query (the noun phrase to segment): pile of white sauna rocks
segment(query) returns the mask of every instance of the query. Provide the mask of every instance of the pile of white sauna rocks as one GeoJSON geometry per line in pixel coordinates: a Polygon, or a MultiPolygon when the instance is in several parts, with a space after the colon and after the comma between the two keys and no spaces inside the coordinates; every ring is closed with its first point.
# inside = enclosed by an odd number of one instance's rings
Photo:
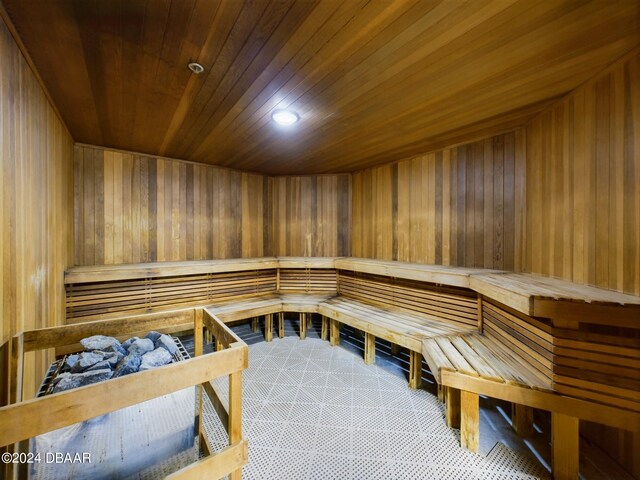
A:
{"type": "Polygon", "coordinates": [[[173,339],[168,335],[152,331],[143,338],[135,337],[130,338],[121,344],[119,340],[113,337],[98,335],[85,338],[80,342],[84,349],[81,353],[68,356],[65,360],[60,372],[53,380],[53,393],[55,393],[142,371],[165,365],[172,362],[174,353],[179,349],[173,339]]]}

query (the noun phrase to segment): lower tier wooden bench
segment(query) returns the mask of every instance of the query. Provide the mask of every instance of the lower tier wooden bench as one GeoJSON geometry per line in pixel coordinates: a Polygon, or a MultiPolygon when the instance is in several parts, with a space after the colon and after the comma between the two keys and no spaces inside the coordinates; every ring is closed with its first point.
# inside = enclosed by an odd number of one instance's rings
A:
{"type": "Polygon", "coordinates": [[[460,428],[461,446],[475,452],[479,446],[479,394],[512,402],[520,416],[532,417],[525,409],[537,408],[550,411],[552,418],[552,455],[553,471],[555,479],[576,478],[579,450],[579,419],[587,420],[629,430],[640,431],[640,424],[638,412],[559,394],[555,391],[552,379],[533,366],[530,362],[496,339],[477,332],[467,334],[433,338],[422,341],[422,353],[437,382],[444,388],[447,426],[460,428]]]}
{"type": "Polygon", "coordinates": [[[461,428],[461,443],[463,447],[476,452],[479,445],[479,411],[478,392],[461,391],[442,383],[442,371],[453,372],[474,378],[478,378],[498,383],[545,392],[553,392],[551,380],[532,368],[528,362],[493,339],[478,332],[468,334],[438,337],[424,340],[422,344],[422,353],[431,371],[439,385],[443,386],[446,411],[446,419],[448,427],[461,428]]]}
{"type": "Polygon", "coordinates": [[[331,319],[330,340],[332,345],[337,345],[339,341],[339,323],[343,323],[365,332],[364,349],[364,358],[366,363],[370,364],[375,362],[375,338],[378,337],[408,349],[410,353],[410,363],[409,386],[418,389],[421,383],[422,341],[435,337],[472,332],[474,328],[467,326],[448,322],[417,313],[407,313],[399,310],[382,308],[345,297],[338,296],[319,304],[319,313],[331,319]]]}

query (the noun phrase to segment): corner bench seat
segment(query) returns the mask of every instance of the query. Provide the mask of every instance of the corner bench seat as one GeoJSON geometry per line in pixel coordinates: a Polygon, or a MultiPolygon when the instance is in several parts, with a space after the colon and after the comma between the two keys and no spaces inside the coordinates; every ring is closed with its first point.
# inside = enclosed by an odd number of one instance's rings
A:
{"type": "Polygon", "coordinates": [[[506,348],[498,341],[478,332],[461,335],[457,335],[427,339],[422,342],[422,354],[438,384],[442,384],[442,370],[449,371],[502,383],[544,391],[553,392],[552,381],[531,366],[529,362],[513,351],[506,348]]]}

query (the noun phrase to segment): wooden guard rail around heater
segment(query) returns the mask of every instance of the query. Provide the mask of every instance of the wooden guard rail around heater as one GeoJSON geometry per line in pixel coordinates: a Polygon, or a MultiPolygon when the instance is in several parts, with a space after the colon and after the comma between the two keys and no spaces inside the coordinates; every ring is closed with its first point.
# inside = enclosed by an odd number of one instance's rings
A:
{"type": "MultiPolygon", "coordinates": [[[[512,401],[517,412],[532,407],[551,411],[554,445],[565,458],[559,478],[577,477],[577,446],[578,426],[578,418],[640,432],[640,389],[637,372],[640,367],[640,297],[610,291],[534,275],[479,269],[403,263],[356,258],[270,258],[233,261],[195,262],[197,275],[231,274],[253,275],[268,279],[261,288],[249,292],[248,281],[238,278],[228,291],[207,303],[207,312],[224,323],[264,315],[266,340],[272,339],[274,314],[278,320],[278,334],[282,335],[283,312],[300,312],[300,336],[304,338],[309,313],[323,314],[322,338],[329,337],[332,345],[339,344],[339,323],[346,323],[365,332],[365,362],[375,362],[375,336],[380,336],[411,351],[410,386],[418,386],[422,353],[446,394],[448,420],[460,419],[462,408],[465,430],[461,443],[472,450],[478,443],[478,394],[512,401]]],[[[126,280],[151,282],[173,276],[189,277],[188,261],[175,264],[144,266],[123,266],[123,272],[116,273],[118,266],[72,269],[67,278],[70,308],[77,313],[88,306],[82,303],[83,284],[126,280]]],[[[145,308],[166,308],[160,303],[145,308]]],[[[199,297],[188,301],[209,301],[199,297]]],[[[182,295],[189,297],[189,286],[182,295]]]]}
{"type": "MultiPolygon", "coordinates": [[[[248,346],[225,325],[199,308],[132,316],[21,332],[12,338],[11,349],[10,378],[11,404],[0,409],[0,447],[6,447],[13,452],[26,452],[30,438],[192,386],[196,386],[209,397],[229,435],[229,446],[214,453],[202,425],[202,403],[199,409],[196,426],[205,457],[167,477],[173,479],[221,478],[227,476],[234,479],[241,478],[242,467],[248,460],[247,442],[242,436],[242,370],[248,367],[248,346]],[[103,334],[123,339],[152,330],[166,332],[193,328],[195,341],[195,354],[193,358],[136,374],[136,381],[122,377],[34,399],[22,399],[22,367],[25,353],[52,348],[64,349],[77,344],[88,335],[103,334]],[[224,406],[210,380],[223,376],[229,376],[229,404],[224,406]],[[219,351],[203,355],[203,328],[218,341],[219,351]],[[118,391],[118,396],[110,395],[111,391],[118,391]]],[[[3,478],[27,478],[23,467],[6,464],[3,478]]]]}

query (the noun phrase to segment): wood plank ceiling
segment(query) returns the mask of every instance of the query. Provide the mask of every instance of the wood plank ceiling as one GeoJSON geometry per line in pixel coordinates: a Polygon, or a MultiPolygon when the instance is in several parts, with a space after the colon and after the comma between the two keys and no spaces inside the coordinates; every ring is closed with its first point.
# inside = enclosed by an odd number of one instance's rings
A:
{"type": "Polygon", "coordinates": [[[571,90],[640,43],[640,2],[633,0],[443,0],[303,0],[221,0],[1,0],[76,141],[273,174],[321,173],[349,171],[394,160],[519,124],[559,96],[571,90]],[[299,113],[302,120],[291,129],[277,128],[269,118],[274,109],[288,107],[299,113]],[[201,62],[206,72],[195,76],[186,67],[191,60],[201,62]]]}

